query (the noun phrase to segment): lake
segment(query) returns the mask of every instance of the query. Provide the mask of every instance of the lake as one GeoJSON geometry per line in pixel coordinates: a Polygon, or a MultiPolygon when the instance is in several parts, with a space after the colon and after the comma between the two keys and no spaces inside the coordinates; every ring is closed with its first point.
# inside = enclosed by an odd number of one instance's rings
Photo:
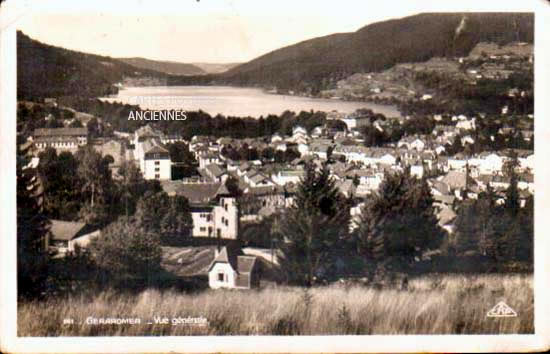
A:
{"type": "Polygon", "coordinates": [[[396,117],[401,115],[394,106],[373,104],[375,103],[346,101],[331,99],[325,99],[286,95],[271,94],[257,88],[250,88],[219,86],[159,86],[155,87],[129,87],[120,90],[117,96],[102,99],[111,102],[120,102],[127,104],[139,105],[143,109],[155,110],[170,109],[179,109],[187,111],[195,111],[202,110],[213,116],[217,114],[242,117],[250,116],[257,118],[271,114],[279,115],[286,110],[297,112],[314,110],[328,112],[334,110],[344,113],[350,113],[359,108],[368,108],[377,113],[381,113],[388,117],[396,117]]]}

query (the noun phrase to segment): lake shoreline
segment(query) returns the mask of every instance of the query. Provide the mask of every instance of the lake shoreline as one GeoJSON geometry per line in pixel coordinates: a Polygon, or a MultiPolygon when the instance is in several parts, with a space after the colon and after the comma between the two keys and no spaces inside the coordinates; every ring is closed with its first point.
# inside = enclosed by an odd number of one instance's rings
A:
{"type": "Polygon", "coordinates": [[[271,115],[279,115],[287,110],[296,112],[305,111],[317,111],[330,112],[335,111],[345,114],[349,114],[360,108],[370,109],[376,113],[380,113],[388,117],[400,117],[401,115],[396,106],[362,101],[351,101],[339,99],[313,97],[275,93],[262,88],[252,87],[243,87],[216,85],[162,86],[123,86],[117,94],[97,98],[106,102],[136,105],[143,109],[182,109],[188,111],[196,111],[201,110],[214,116],[219,114],[224,116],[261,118],[271,115]]]}

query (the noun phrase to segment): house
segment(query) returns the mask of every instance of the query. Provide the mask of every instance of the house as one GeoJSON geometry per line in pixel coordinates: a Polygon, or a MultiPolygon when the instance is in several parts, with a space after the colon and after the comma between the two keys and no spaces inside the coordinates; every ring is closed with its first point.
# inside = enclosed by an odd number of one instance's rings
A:
{"type": "Polygon", "coordinates": [[[451,171],[444,175],[440,181],[448,185],[451,190],[457,198],[462,199],[462,192],[466,190],[468,178],[466,172],[456,171],[451,171]]]}
{"type": "Polygon", "coordinates": [[[161,138],[161,142],[164,144],[169,144],[179,142],[186,142],[180,134],[163,134],[161,138]]]}
{"type": "Polygon", "coordinates": [[[357,129],[358,129],[367,125],[371,123],[369,117],[365,116],[358,116],[354,114],[353,114],[345,117],[346,118],[341,119],[346,125],[348,129],[348,130],[357,129]]]}
{"type": "Polygon", "coordinates": [[[322,127],[318,126],[312,130],[311,136],[315,138],[321,137],[322,136],[324,132],[322,127]]]}
{"type": "Polygon", "coordinates": [[[143,142],[142,147],[143,154],[139,161],[140,169],[143,175],[144,179],[169,180],[171,179],[171,160],[169,151],[158,139],[151,139],[143,142]]]}
{"type": "MultiPolygon", "coordinates": [[[[505,161],[505,157],[499,155],[495,153],[489,152],[483,152],[477,156],[478,164],[478,169],[481,174],[494,174],[500,172],[505,161]]],[[[477,163],[474,159],[474,164],[477,163]]]]}
{"type": "Polygon", "coordinates": [[[156,130],[149,125],[144,125],[146,126],[141,127],[134,132],[133,144],[134,144],[136,159],[140,159],[143,155],[143,144],[146,140],[153,139],[161,139],[162,133],[156,130]]]}
{"type": "Polygon", "coordinates": [[[246,183],[247,183],[252,187],[270,186],[274,186],[274,184],[268,177],[261,173],[255,170],[250,170],[249,172],[244,175],[244,179],[246,183]]]}
{"type": "Polygon", "coordinates": [[[433,97],[432,95],[428,94],[424,94],[421,98],[421,100],[425,101],[428,100],[432,99],[433,97]]]}
{"type": "Polygon", "coordinates": [[[443,145],[438,145],[435,149],[434,151],[439,155],[443,154],[446,150],[445,146],[443,145]]]}
{"type": "Polygon", "coordinates": [[[438,224],[450,234],[454,233],[454,220],[456,219],[457,215],[450,207],[442,207],[440,212],[439,212],[437,216],[438,220],[438,224]]]}
{"type": "Polygon", "coordinates": [[[301,156],[302,156],[308,153],[309,149],[309,147],[307,143],[298,143],[297,145],[297,149],[301,156]]]}
{"type": "Polygon", "coordinates": [[[295,126],[292,131],[292,136],[286,140],[290,142],[298,144],[306,144],[307,142],[308,137],[307,130],[304,128],[300,126],[295,126]]]}
{"type": "Polygon", "coordinates": [[[468,159],[461,153],[459,153],[447,159],[447,168],[450,170],[461,170],[465,169],[467,164],[468,164],[468,159]]]}
{"type": "Polygon", "coordinates": [[[410,172],[412,176],[416,176],[419,180],[420,179],[423,177],[424,173],[424,165],[421,163],[418,163],[410,165],[410,172]]]}
{"type": "Polygon", "coordinates": [[[100,230],[94,229],[82,222],[76,222],[56,220],[50,220],[50,226],[46,240],[46,248],[61,255],[64,255],[70,252],[75,252],[75,246],[86,248],[93,238],[100,236],[100,230]]]}
{"type": "Polygon", "coordinates": [[[260,283],[260,264],[256,257],[244,255],[240,246],[229,244],[220,249],[216,249],[215,257],[208,270],[209,282],[210,288],[215,289],[223,288],[242,289],[247,289],[259,287],[260,283]]]}
{"type": "Polygon", "coordinates": [[[218,154],[204,151],[198,155],[199,164],[199,168],[206,168],[206,166],[213,164],[220,164],[221,162],[218,154]]]}
{"type": "Polygon", "coordinates": [[[55,98],[44,98],[44,103],[48,106],[52,107],[56,107],[58,106],[57,99],[55,98]]]}
{"type": "Polygon", "coordinates": [[[446,138],[451,138],[455,136],[456,134],[456,129],[454,126],[442,125],[436,125],[431,133],[435,136],[442,136],[446,138]]]}
{"type": "Polygon", "coordinates": [[[383,148],[376,148],[372,147],[367,149],[366,154],[364,160],[366,164],[375,165],[373,164],[396,165],[398,155],[396,153],[393,149],[383,148]]]}
{"type": "Polygon", "coordinates": [[[476,118],[472,118],[471,120],[461,120],[457,122],[456,127],[458,129],[471,130],[475,130],[476,128],[476,118]]]}
{"type": "Polygon", "coordinates": [[[222,182],[224,183],[228,177],[228,175],[227,171],[218,165],[216,164],[210,164],[199,170],[200,175],[204,174],[204,176],[215,182],[222,182]]]}
{"type": "Polygon", "coordinates": [[[414,149],[418,151],[422,151],[425,147],[426,145],[424,141],[418,137],[414,136],[407,136],[403,138],[398,142],[398,148],[400,148],[404,147],[407,149],[414,149]]]}
{"type": "Polygon", "coordinates": [[[461,145],[465,146],[467,144],[472,145],[470,144],[474,144],[475,140],[469,135],[467,135],[461,138],[461,145]]]}
{"type": "Polygon", "coordinates": [[[277,133],[275,133],[271,138],[271,143],[274,144],[278,143],[283,141],[283,138],[277,133]]]}
{"type": "Polygon", "coordinates": [[[134,133],[134,137],[133,141],[135,150],[134,157],[145,179],[170,180],[171,178],[171,160],[169,151],[161,141],[163,134],[153,128],[149,124],[138,129],[134,133]]]}
{"type": "Polygon", "coordinates": [[[229,192],[224,183],[217,182],[191,181],[162,181],[161,185],[166,193],[170,196],[178,195],[186,197],[189,201],[193,223],[192,237],[218,237],[226,239],[236,239],[238,234],[238,216],[239,212],[236,200],[229,192]]]}
{"type": "Polygon", "coordinates": [[[32,136],[32,139],[36,147],[41,150],[51,147],[57,150],[69,150],[69,151],[78,149],[78,147],[86,145],[88,142],[88,133],[87,128],[45,128],[35,129],[32,136]]]}
{"type": "Polygon", "coordinates": [[[275,145],[275,149],[276,151],[280,151],[285,152],[287,149],[287,144],[283,142],[284,143],[278,143],[275,145]]]}
{"type": "Polygon", "coordinates": [[[277,184],[281,186],[283,186],[287,184],[287,183],[291,183],[298,184],[303,176],[305,175],[305,171],[303,170],[298,170],[300,169],[294,170],[287,169],[279,171],[277,174],[272,174],[272,180],[277,184]]]}
{"type": "Polygon", "coordinates": [[[436,180],[430,180],[431,186],[431,190],[433,197],[437,196],[448,195],[450,194],[451,190],[450,186],[446,183],[442,181],[436,180]]]}

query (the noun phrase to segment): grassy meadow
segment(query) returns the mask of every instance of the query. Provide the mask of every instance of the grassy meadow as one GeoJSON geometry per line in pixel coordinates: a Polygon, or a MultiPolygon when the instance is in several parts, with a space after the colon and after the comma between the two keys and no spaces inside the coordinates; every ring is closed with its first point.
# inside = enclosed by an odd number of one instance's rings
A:
{"type": "Polygon", "coordinates": [[[378,289],[360,285],[335,284],[306,290],[295,287],[279,286],[247,291],[239,290],[208,290],[188,294],[178,291],[149,289],[136,294],[122,294],[112,290],[90,295],[84,294],[33,302],[20,303],[18,309],[18,336],[87,336],[190,335],[302,335],[339,334],[483,334],[532,333],[534,329],[533,279],[531,275],[431,275],[409,280],[408,290],[378,289]],[[517,317],[492,318],[486,316],[487,312],[502,299],[518,313],[517,317]],[[141,324],[85,324],[88,316],[96,318],[141,318],[141,324]],[[197,326],[171,323],[172,318],[184,317],[206,317],[208,326],[197,326]],[[167,324],[149,324],[155,316],[166,317],[171,321],[167,324]],[[63,324],[64,318],[74,318],[74,324],[63,324]]]}

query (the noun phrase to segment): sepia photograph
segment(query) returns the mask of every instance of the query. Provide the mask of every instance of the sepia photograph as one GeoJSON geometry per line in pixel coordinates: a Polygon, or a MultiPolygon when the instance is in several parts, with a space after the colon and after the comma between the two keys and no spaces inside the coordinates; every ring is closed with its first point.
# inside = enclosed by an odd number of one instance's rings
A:
{"type": "MultiPolygon", "coordinates": [[[[10,266],[16,303],[9,323],[17,339],[71,340],[128,337],[178,337],[183,352],[187,338],[206,342],[226,338],[311,338],[311,351],[321,350],[314,341],[335,338],[362,338],[364,345],[355,350],[369,351],[369,337],[397,335],[453,335],[465,341],[472,335],[500,335],[535,336],[535,305],[543,306],[535,296],[535,216],[545,219],[545,208],[535,212],[535,170],[549,168],[535,163],[535,134],[542,117],[535,113],[535,64],[539,59],[538,8],[549,9],[544,0],[515,10],[505,6],[478,10],[456,4],[449,10],[397,0],[379,7],[369,2],[272,2],[195,0],[160,2],[128,1],[75,4],[65,1],[46,1],[3,14],[2,55],[8,47],[12,58],[2,62],[2,120],[13,144],[9,151],[11,179],[3,208],[14,210],[5,236],[14,241],[1,251],[12,256],[10,266]],[[13,74],[14,87],[8,88],[8,71],[13,74]]],[[[548,349],[548,342],[538,339],[538,346],[499,347],[501,351],[548,349]]],[[[214,351],[278,351],[272,348],[215,347],[214,351]]],[[[539,272],[536,282],[548,284],[548,273],[539,272]]],[[[431,350],[412,346],[409,341],[408,351],[431,350]]],[[[439,346],[441,352],[458,348],[439,346]]],[[[1,7],[16,6],[8,0],[1,7]]]]}

